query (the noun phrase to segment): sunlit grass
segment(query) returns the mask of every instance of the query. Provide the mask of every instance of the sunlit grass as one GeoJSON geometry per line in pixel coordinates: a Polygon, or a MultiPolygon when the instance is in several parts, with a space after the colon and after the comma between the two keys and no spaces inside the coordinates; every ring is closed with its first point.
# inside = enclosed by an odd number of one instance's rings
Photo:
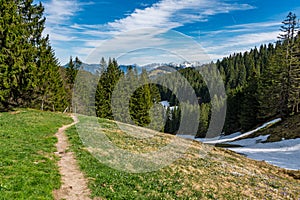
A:
{"type": "Polygon", "coordinates": [[[52,191],[60,187],[60,177],[57,165],[57,157],[53,154],[56,151],[55,144],[57,140],[54,135],[58,129],[60,127],[64,124],[68,124],[72,122],[71,118],[67,116],[55,113],[37,111],[33,110],[22,109],[14,112],[0,113],[0,199],[53,199],[52,191]]]}

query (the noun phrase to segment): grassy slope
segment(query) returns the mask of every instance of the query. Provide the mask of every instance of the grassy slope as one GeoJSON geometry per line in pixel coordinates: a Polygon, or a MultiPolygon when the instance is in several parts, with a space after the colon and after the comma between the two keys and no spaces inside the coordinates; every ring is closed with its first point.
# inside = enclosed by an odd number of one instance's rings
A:
{"type": "Polygon", "coordinates": [[[56,163],[57,157],[53,155],[56,150],[54,145],[57,141],[54,135],[58,129],[60,127],[64,124],[68,124],[72,122],[71,118],[61,114],[24,109],[14,112],[4,113],[0,113],[0,199],[53,199],[52,195],[52,191],[60,187],[60,177],[56,163]]]}
{"type": "MultiPolygon", "coordinates": [[[[72,144],[72,150],[75,152],[81,168],[90,180],[89,185],[92,190],[92,195],[108,199],[243,199],[247,198],[266,199],[298,199],[300,196],[300,181],[289,176],[287,171],[274,167],[263,162],[253,161],[229,151],[204,145],[195,141],[183,158],[176,161],[171,165],[155,172],[139,174],[126,173],[108,167],[100,162],[89,153],[83,145],[76,131],[75,126],[66,131],[72,144]],[[201,158],[199,157],[199,151],[208,151],[208,156],[201,158]]],[[[110,140],[118,146],[133,152],[144,152],[157,149],[162,145],[167,143],[172,136],[168,135],[159,135],[148,141],[135,139],[130,138],[128,135],[117,129],[113,122],[105,120],[100,120],[101,124],[110,140]]],[[[136,132],[143,130],[136,128],[136,132]]],[[[86,120],[81,117],[80,120],[86,120]]]]}

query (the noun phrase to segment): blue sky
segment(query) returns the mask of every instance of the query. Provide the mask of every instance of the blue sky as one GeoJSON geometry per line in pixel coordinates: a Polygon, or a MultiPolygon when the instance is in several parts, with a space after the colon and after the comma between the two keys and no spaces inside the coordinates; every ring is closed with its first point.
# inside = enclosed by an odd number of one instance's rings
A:
{"type": "Polygon", "coordinates": [[[46,23],[45,33],[50,35],[51,44],[61,64],[67,63],[70,56],[77,56],[86,63],[99,63],[101,57],[116,57],[120,64],[137,64],[142,65],[151,63],[193,61],[207,62],[221,58],[235,52],[245,51],[264,43],[274,42],[279,33],[280,23],[287,15],[290,10],[300,17],[300,0],[279,1],[275,0],[148,0],[92,0],[88,1],[78,0],[41,0],[45,7],[46,23]]]}

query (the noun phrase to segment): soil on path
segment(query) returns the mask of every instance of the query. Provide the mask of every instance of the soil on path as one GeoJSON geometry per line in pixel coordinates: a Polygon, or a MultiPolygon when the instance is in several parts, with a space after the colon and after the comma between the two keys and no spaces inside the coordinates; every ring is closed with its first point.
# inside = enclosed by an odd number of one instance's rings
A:
{"type": "Polygon", "coordinates": [[[58,143],[56,144],[57,150],[56,154],[60,157],[60,161],[58,163],[60,173],[62,177],[62,183],[61,188],[53,192],[54,198],[56,200],[66,199],[67,200],[91,200],[90,195],[90,191],[88,188],[88,183],[83,174],[79,169],[78,165],[73,152],[67,151],[69,146],[67,137],[64,132],[66,129],[78,123],[78,118],[74,115],[72,115],[74,122],[71,124],[61,127],[56,134],[56,136],[58,139],[58,143]]]}

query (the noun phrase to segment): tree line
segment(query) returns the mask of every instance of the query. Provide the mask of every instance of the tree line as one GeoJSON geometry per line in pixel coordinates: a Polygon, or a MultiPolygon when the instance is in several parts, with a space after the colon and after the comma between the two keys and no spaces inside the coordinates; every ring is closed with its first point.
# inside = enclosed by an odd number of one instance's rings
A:
{"type": "MultiPolygon", "coordinates": [[[[207,64],[199,67],[178,70],[189,82],[195,90],[198,98],[201,112],[199,119],[199,128],[196,137],[205,137],[211,117],[211,109],[221,110],[223,106],[224,98],[219,96],[210,97],[208,89],[198,71],[204,68],[211,69],[214,65],[219,70],[224,82],[227,96],[227,112],[223,131],[226,135],[238,131],[247,131],[269,120],[280,117],[284,119],[300,113],[300,33],[296,15],[290,12],[282,23],[281,30],[278,40],[275,44],[262,45],[243,53],[236,53],[214,63],[207,64]]],[[[176,133],[180,116],[180,111],[171,111],[171,118],[167,120],[169,129],[166,130],[167,132],[176,133]]],[[[168,91],[161,90],[163,96],[170,100],[173,105],[178,105],[178,102],[174,101],[175,97],[168,91]]],[[[218,83],[216,79],[210,83],[218,83]]],[[[194,109],[199,109],[199,107],[194,107],[194,109]]]]}
{"type": "Polygon", "coordinates": [[[295,14],[289,13],[286,19],[282,22],[281,33],[278,37],[279,40],[274,44],[261,45],[259,49],[255,48],[248,52],[236,54],[217,62],[216,64],[222,75],[225,83],[228,97],[228,111],[226,117],[225,132],[230,133],[239,130],[246,131],[268,120],[279,117],[284,119],[292,115],[299,114],[300,96],[300,34],[297,23],[297,18],[295,14]]]}

